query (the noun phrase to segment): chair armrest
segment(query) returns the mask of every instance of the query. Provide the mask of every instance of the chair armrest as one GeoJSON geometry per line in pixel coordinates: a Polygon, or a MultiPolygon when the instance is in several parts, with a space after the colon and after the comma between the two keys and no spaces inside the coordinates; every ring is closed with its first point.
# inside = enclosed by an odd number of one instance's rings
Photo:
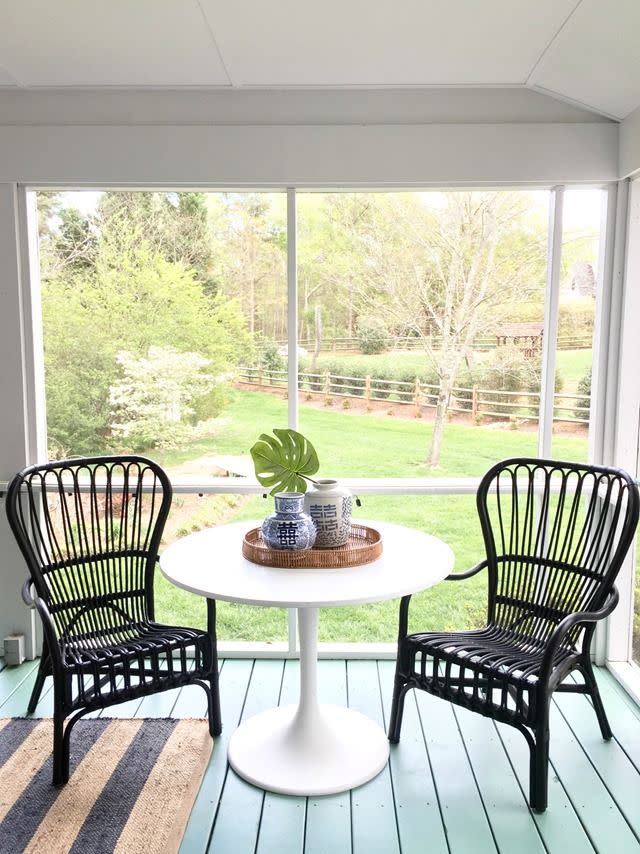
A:
{"type": "Polygon", "coordinates": [[[23,601],[27,606],[31,608],[35,607],[35,597],[32,592],[32,581],[30,577],[27,577],[23,584],[21,593],[23,601]]]}
{"type": "Polygon", "coordinates": [[[444,580],[463,580],[472,577],[480,571],[488,566],[488,561],[485,559],[473,567],[461,573],[452,573],[446,576],[444,580]]]}
{"type": "MultiPolygon", "coordinates": [[[[52,660],[55,666],[59,668],[62,666],[62,660],[59,640],[58,640],[54,623],[50,612],[46,602],[36,594],[32,595],[28,593],[31,603],[31,607],[35,607],[42,621],[45,645],[52,660]]],[[[23,599],[25,590],[29,588],[30,581],[28,578],[23,587],[23,599]]]]}
{"type": "Polygon", "coordinates": [[[614,586],[607,600],[602,608],[593,612],[578,612],[568,615],[558,624],[550,637],[542,662],[540,673],[540,680],[547,680],[551,672],[553,660],[558,647],[570,629],[580,623],[596,622],[610,615],[619,602],[619,593],[616,587],[614,586]]]}

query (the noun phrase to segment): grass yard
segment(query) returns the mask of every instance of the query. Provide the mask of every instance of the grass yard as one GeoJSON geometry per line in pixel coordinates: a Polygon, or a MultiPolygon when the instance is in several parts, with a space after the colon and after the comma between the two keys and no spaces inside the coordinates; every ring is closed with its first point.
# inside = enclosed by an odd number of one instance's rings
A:
{"type": "MultiPolygon", "coordinates": [[[[300,430],[315,444],[321,463],[320,476],[350,477],[479,476],[499,458],[536,454],[536,434],[492,426],[472,427],[450,423],[446,429],[440,470],[431,471],[422,464],[433,425],[425,421],[374,414],[354,414],[300,404],[300,430]]],[[[455,551],[457,572],[470,567],[483,555],[473,496],[371,496],[356,510],[357,518],[390,521],[421,528],[444,539],[455,551]]],[[[168,452],[162,463],[170,470],[186,461],[205,456],[246,454],[259,434],[287,424],[287,403],[281,397],[265,393],[233,391],[215,435],[184,450],[168,452]]],[[[481,624],[485,600],[485,581],[482,575],[465,582],[445,582],[414,597],[410,617],[411,628],[435,629],[470,627],[481,624]]],[[[192,530],[232,520],[261,519],[271,511],[273,502],[257,497],[212,496],[176,496],[165,542],[192,530]]],[[[320,639],[327,641],[394,641],[397,633],[397,602],[389,602],[351,608],[326,609],[321,612],[320,639]]],[[[271,641],[287,639],[285,611],[219,603],[219,638],[224,639],[271,641]]],[[[205,625],[205,601],[169,584],[157,574],[158,618],[185,624],[205,625]]],[[[560,435],[554,437],[554,456],[567,459],[585,459],[587,439],[560,435]]]]}
{"type": "Polygon", "coordinates": [[[563,389],[566,392],[575,391],[580,381],[588,372],[592,367],[593,354],[591,349],[580,349],[578,350],[562,350],[557,352],[557,368],[564,382],[563,389]]]}

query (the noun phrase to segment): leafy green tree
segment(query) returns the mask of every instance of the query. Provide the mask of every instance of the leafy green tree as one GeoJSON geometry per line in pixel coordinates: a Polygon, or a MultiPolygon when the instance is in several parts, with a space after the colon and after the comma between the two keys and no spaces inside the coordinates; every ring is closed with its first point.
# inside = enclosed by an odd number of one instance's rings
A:
{"type": "Polygon", "coordinates": [[[324,325],[329,335],[352,338],[355,333],[358,316],[358,284],[366,274],[366,255],[362,251],[359,236],[367,226],[380,199],[376,194],[358,193],[331,193],[327,194],[303,194],[299,198],[298,237],[298,283],[300,316],[304,325],[300,337],[313,338],[314,316],[313,306],[321,303],[324,325]]]}
{"type": "Polygon", "coordinates": [[[250,335],[260,332],[267,338],[281,339],[286,337],[287,321],[286,242],[284,197],[280,194],[234,193],[214,197],[212,216],[213,237],[216,248],[214,275],[225,295],[234,297],[239,301],[247,321],[250,335]]]}
{"type": "Polygon", "coordinates": [[[198,432],[189,420],[195,413],[195,401],[210,391],[217,381],[208,371],[210,361],[193,352],[181,352],[172,347],[151,346],[146,355],[136,356],[126,351],[119,352],[116,358],[123,375],[109,389],[109,401],[112,415],[111,430],[135,451],[157,448],[177,447],[189,441],[198,432]]]}
{"type": "MultiPolygon", "coordinates": [[[[169,345],[182,352],[197,352],[209,361],[211,376],[225,375],[248,356],[252,346],[239,306],[221,295],[211,296],[192,270],[180,262],[168,260],[118,216],[104,223],[98,236],[94,266],[85,270],[62,268],[59,274],[43,282],[43,311],[48,424],[52,453],[92,453],[108,449],[112,444],[109,390],[119,379],[118,352],[125,350],[137,358],[147,353],[152,346],[163,347],[169,345]]],[[[201,418],[211,414],[199,406],[201,418]]]]}
{"type": "Polygon", "coordinates": [[[177,193],[134,191],[105,192],[100,201],[95,218],[96,227],[101,232],[110,232],[122,235],[126,244],[130,236],[135,235],[137,240],[144,241],[156,252],[170,262],[180,263],[192,271],[207,293],[214,294],[218,286],[212,271],[213,257],[211,236],[208,219],[207,195],[203,193],[183,192],[177,193]]]}
{"type": "Polygon", "coordinates": [[[55,254],[63,270],[67,273],[86,272],[92,270],[95,265],[98,237],[97,233],[90,217],[83,215],[78,209],[61,206],[58,212],[59,223],[54,242],[55,254]]]}

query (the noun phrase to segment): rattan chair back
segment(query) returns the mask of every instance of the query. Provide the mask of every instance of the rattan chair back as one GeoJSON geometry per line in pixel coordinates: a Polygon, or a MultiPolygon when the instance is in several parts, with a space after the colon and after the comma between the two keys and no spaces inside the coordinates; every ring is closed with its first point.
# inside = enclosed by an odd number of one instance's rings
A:
{"type": "MultiPolygon", "coordinates": [[[[477,505],[485,543],[489,574],[488,597],[489,622],[529,638],[533,644],[544,644],[560,621],[568,615],[580,611],[595,611],[603,605],[611,590],[633,536],[638,514],[638,496],[635,484],[626,472],[592,465],[528,459],[511,459],[494,466],[483,478],[477,496],[477,505]]],[[[565,642],[575,646],[585,626],[578,625],[568,634],[565,642]]]]}
{"type": "Polygon", "coordinates": [[[9,520],[26,561],[37,593],[48,605],[58,637],[73,643],[74,639],[126,637],[135,626],[153,619],[152,579],[161,536],[171,503],[171,485],[164,471],[152,461],[133,456],[113,458],[88,458],[78,461],[55,462],[27,468],[12,482],[7,499],[9,520]]]}

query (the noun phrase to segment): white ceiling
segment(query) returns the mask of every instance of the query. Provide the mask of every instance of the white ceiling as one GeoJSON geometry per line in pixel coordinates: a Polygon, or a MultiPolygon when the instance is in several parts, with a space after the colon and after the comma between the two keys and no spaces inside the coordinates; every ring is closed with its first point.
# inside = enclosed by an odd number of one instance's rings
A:
{"type": "Polygon", "coordinates": [[[0,86],[9,89],[100,87],[204,87],[217,89],[313,87],[324,88],[501,87],[533,89],[620,120],[640,105],[640,0],[347,0],[273,0],[89,0],[5,0],[0,6],[0,86]]]}

